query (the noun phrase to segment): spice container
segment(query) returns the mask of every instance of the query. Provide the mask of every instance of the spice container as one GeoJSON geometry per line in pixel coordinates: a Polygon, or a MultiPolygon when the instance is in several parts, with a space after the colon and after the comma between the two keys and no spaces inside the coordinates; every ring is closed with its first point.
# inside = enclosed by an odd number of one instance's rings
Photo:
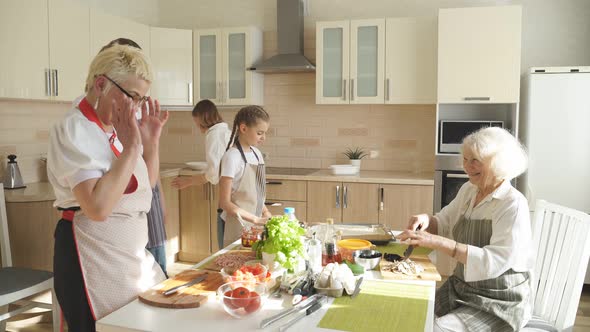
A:
{"type": "Polygon", "coordinates": [[[241,239],[241,243],[243,247],[252,247],[253,244],[258,241],[262,239],[262,236],[264,232],[264,226],[262,225],[254,225],[250,226],[244,226],[242,229],[241,239]]]}

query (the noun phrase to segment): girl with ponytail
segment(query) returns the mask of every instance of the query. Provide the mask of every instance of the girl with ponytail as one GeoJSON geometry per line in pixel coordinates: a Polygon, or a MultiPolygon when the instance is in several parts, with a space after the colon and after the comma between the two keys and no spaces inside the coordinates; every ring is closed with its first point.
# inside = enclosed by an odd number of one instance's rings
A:
{"type": "Polygon", "coordinates": [[[231,136],[225,153],[221,161],[220,178],[220,190],[219,203],[222,210],[221,218],[224,222],[223,237],[223,246],[225,247],[240,238],[243,221],[259,224],[264,224],[271,215],[264,204],[265,198],[265,168],[262,154],[256,146],[264,142],[269,125],[269,115],[261,106],[246,106],[237,113],[234,120],[231,136]]]}

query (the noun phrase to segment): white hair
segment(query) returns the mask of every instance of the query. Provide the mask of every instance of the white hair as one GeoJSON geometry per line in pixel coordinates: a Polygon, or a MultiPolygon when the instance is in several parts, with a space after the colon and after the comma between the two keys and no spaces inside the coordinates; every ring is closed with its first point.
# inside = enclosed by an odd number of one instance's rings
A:
{"type": "Polygon", "coordinates": [[[528,159],[526,151],[522,144],[511,134],[507,130],[496,127],[485,127],[465,137],[463,141],[462,152],[469,151],[474,155],[474,157],[482,162],[487,164],[493,176],[499,179],[510,180],[518,176],[527,170],[528,163],[528,159]]]}

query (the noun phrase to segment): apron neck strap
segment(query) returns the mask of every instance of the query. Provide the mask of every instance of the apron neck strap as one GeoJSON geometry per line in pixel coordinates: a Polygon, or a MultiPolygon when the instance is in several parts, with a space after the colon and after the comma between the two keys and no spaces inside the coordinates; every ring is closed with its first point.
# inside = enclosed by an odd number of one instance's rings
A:
{"type": "MultiPolygon", "coordinates": [[[[241,145],[237,139],[235,143],[235,144],[241,155],[244,162],[247,163],[247,160],[243,151],[243,149],[241,145]]],[[[260,162],[259,158],[253,149],[251,147],[251,150],[258,162],[260,162]]]]}
{"type": "MultiPolygon", "coordinates": [[[[87,98],[85,98],[79,103],[78,107],[83,115],[90,121],[96,124],[102,131],[106,133],[106,132],[94,109],[87,100],[87,98]]],[[[110,147],[117,158],[120,154],[120,152],[114,144],[115,139],[116,135],[114,128],[113,127],[113,132],[109,139],[110,147]]]]}

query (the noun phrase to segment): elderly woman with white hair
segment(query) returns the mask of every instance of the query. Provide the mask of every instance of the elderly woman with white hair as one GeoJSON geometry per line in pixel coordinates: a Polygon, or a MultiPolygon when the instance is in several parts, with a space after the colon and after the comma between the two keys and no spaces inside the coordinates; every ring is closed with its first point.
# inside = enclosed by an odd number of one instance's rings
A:
{"type": "Polygon", "coordinates": [[[408,229],[398,235],[398,239],[413,245],[431,248],[456,259],[458,263],[453,275],[437,290],[435,302],[435,320],[434,331],[513,331],[521,329],[532,316],[532,290],[530,273],[534,264],[530,218],[527,199],[511,185],[510,180],[525,172],[527,165],[527,156],[521,144],[506,130],[499,128],[484,128],[466,137],[462,144],[463,167],[470,180],[462,186],[454,200],[434,216],[423,214],[410,217],[408,229]]]}

